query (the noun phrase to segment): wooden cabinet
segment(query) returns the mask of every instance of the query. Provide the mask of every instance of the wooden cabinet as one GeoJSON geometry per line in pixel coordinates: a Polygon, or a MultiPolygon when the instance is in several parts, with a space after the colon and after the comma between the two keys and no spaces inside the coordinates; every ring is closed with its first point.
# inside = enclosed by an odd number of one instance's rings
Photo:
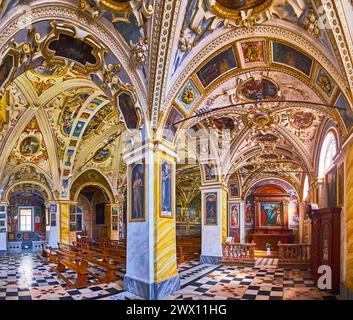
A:
{"type": "Polygon", "coordinates": [[[312,223],[312,230],[311,245],[312,249],[311,260],[311,270],[313,281],[316,283],[321,274],[318,274],[318,268],[323,265],[327,265],[331,267],[332,273],[332,293],[339,293],[340,287],[340,218],[341,208],[328,208],[326,209],[313,210],[310,216],[312,223]]]}

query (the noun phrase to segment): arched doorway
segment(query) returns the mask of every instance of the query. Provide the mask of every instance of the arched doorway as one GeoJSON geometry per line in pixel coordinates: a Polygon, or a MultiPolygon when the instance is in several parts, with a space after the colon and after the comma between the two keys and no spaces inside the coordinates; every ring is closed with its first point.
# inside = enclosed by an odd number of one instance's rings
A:
{"type": "Polygon", "coordinates": [[[48,210],[46,204],[46,194],[39,186],[27,183],[18,185],[12,188],[8,195],[7,218],[7,229],[8,251],[11,253],[17,253],[28,250],[32,251],[36,251],[40,250],[40,243],[47,241],[46,227],[49,221],[48,214],[48,210]]]}

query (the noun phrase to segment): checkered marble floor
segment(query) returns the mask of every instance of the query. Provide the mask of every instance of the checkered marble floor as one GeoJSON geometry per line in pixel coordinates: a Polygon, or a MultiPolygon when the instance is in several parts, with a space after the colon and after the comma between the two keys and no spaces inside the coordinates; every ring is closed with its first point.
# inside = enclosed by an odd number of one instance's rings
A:
{"type": "MultiPolygon", "coordinates": [[[[254,268],[245,267],[222,266],[203,264],[196,262],[190,262],[178,266],[179,273],[181,280],[181,289],[164,299],[168,300],[238,300],[242,299],[249,300],[312,300],[337,299],[336,296],[320,292],[314,285],[307,270],[283,269],[276,267],[271,263],[267,265],[262,263],[254,268]]],[[[82,289],[68,289],[64,280],[58,279],[55,272],[51,270],[50,266],[44,266],[36,256],[31,254],[23,254],[14,256],[0,257],[0,300],[133,300],[142,299],[123,290],[123,275],[118,273],[118,281],[107,284],[92,285],[82,289]]],[[[68,272],[65,276],[73,276],[74,272],[68,272]]],[[[95,270],[98,274],[101,270],[95,270]]]]}

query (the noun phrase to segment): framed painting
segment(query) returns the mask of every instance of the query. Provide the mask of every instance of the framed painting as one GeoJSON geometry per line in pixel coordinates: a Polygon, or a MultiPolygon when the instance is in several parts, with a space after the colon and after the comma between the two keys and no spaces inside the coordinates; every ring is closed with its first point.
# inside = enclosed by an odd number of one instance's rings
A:
{"type": "Polygon", "coordinates": [[[281,202],[263,202],[259,204],[260,208],[259,213],[259,225],[260,227],[269,228],[282,228],[283,222],[283,203],[281,202]]]}
{"type": "Polygon", "coordinates": [[[129,172],[128,177],[130,182],[129,209],[130,207],[129,218],[130,222],[140,222],[145,221],[146,216],[145,213],[145,166],[144,162],[142,163],[136,163],[129,166],[129,172]]]}
{"type": "Polygon", "coordinates": [[[328,207],[336,207],[337,205],[337,189],[336,191],[337,183],[337,169],[338,168],[334,167],[326,174],[326,181],[327,193],[328,207]]]}
{"type": "Polygon", "coordinates": [[[339,207],[343,207],[344,201],[344,165],[343,163],[339,165],[337,169],[337,206],[339,207]]]}
{"type": "Polygon", "coordinates": [[[167,217],[172,218],[173,216],[173,182],[174,184],[173,177],[173,164],[168,161],[164,159],[162,159],[160,167],[161,171],[160,173],[161,181],[161,217],[167,217]]]}
{"type": "Polygon", "coordinates": [[[291,67],[301,72],[307,76],[310,77],[312,71],[313,63],[312,59],[296,49],[281,43],[273,41],[272,44],[272,62],[277,63],[291,67]]]}
{"type": "Polygon", "coordinates": [[[230,236],[234,236],[234,230],[240,228],[240,203],[231,203],[229,204],[228,223],[229,228],[228,231],[228,235],[230,236]]]}
{"type": "Polygon", "coordinates": [[[205,193],[205,225],[211,226],[215,226],[218,224],[217,219],[217,195],[216,191],[211,193],[205,193]]]}
{"type": "Polygon", "coordinates": [[[230,196],[233,197],[238,197],[240,196],[239,183],[235,182],[234,183],[230,183],[230,196]]]}
{"type": "Polygon", "coordinates": [[[216,165],[212,162],[208,162],[210,163],[203,164],[204,172],[204,177],[205,181],[209,182],[212,181],[216,181],[217,179],[216,165]]]}
{"type": "Polygon", "coordinates": [[[197,72],[197,76],[202,84],[205,89],[209,85],[220,76],[228,71],[233,69],[237,67],[237,62],[234,55],[232,48],[228,48],[222,52],[217,55],[208,62],[197,72]]]}
{"type": "Polygon", "coordinates": [[[244,211],[245,221],[245,227],[249,229],[253,228],[255,223],[255,210],[254,206],[253,197],[254,196],[250,195],[246,198],[244,211]]]}

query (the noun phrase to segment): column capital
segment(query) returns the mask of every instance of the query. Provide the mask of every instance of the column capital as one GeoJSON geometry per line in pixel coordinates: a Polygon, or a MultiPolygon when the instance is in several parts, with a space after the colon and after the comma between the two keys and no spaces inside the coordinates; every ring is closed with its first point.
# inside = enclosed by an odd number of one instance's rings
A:
{"type": "Polygon", "coordinates": [[[200,186],[200,191],[212,190],[216,189],[220,189],[224,191],[228,192],[228,186],[221,182],[216,182],[214,183],[200,186]]]}

